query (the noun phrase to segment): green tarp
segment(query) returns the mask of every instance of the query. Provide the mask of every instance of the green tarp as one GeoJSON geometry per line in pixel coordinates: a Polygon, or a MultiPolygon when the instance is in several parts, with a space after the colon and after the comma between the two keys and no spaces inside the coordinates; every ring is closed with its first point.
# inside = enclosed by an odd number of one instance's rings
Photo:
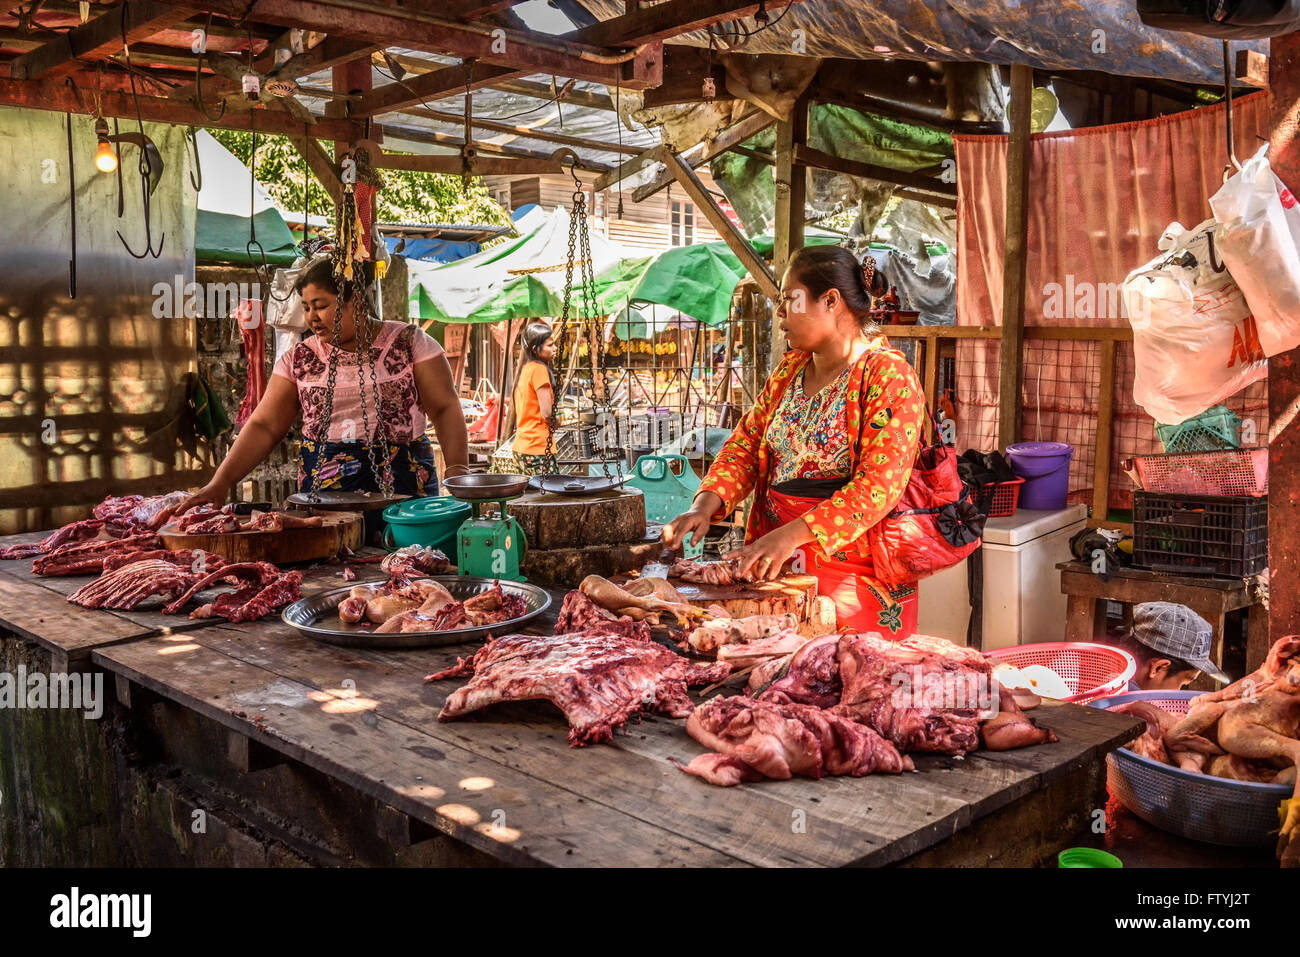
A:
{"type": "MultiPolygon", "coordinates": [[[[955,157],[952,136],[946,132],[831,104],[816,104],[809,113],[809,145],[834,156],[907,172],[925,171],[941,167],[944,160],[955,157]]],[[[712,160],[713,176],[749,232],[759,232],[771,228],[775,207],[775,186],[771,164],[734,152],[727,152],[712,160]]],[[[829,201],[831,197],[820,197],[821,185],[837,174],[813,169],[808,204],[815,209],[829,201]]],[[[774,148],[775,130],[770,128],[745,143],[747,147],[768,152],[774,148]]]]}
{"type": "MultiPolygon", "coordinates": [[[[727,319],[735,286],[747,275],[739,260],[723,241],[677,247],[663,253],[652,262],[631,292],[631,301],[663,305],[710,325],[721,326],[727,319]]],[[[757,252],[766,258],[771,258],[774,243],[773,236],[761,236],[751,241],[757,252]]],[[[837,237],[810,235],[805,238],[808,245],[834,244],[837,237]]]]}
{"type": "Polygon", "coordinates": [[[202,182],[198,197],[198,209],[196,227],[196,261],[200,263],[226,263],[238,265],[261,265],[256,246],[252,250],[253,261],[249,258],[250,214],[257,241],[264,250],[267,264],[275,266],[291,265],[299,254],[293,236],[262,184],[254,184],[250,203],[250,172],[240,161],[205,130],[196,133],[202,182]]]}

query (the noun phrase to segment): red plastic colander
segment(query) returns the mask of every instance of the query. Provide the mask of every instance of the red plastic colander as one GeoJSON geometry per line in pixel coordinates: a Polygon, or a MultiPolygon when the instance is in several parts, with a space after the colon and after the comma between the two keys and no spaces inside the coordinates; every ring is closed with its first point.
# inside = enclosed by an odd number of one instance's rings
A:
{"type": "Polygon", "coordinates": [[[1078,642],[1047,642],[1015,646],[988,652],[985,656],[996,662],[1004,662],[1018,668],[1034,665],[1045,666],[1059,675],[1074,694],[1061,700],[1082,705],[1096,698],[1123,692],[1136,671],[1136,661],[1127,652],[1102,644],[1078,642]]]}

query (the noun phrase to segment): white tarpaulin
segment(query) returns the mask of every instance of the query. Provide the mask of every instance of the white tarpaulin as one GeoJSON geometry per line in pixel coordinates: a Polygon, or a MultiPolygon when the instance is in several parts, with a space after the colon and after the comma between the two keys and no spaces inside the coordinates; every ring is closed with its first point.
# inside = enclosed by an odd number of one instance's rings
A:
{"type": "MultiPolygon", "coordinates": [[[[559,206],[530,233],[508,245],[495,247],[445,265],[408,260],[411,313],[423,319],[462,322],[484,322],[504,319],[558,315],[564,289],[569,252],[569,213],[559,206]]],[[[617,276],[625,264],[646,262],[629,256],[623,248],[594,233],[589,236],[592,271],[605,292],[612,276],[617,276]]],[[[580,281],[579,266],[575,261],[574,274],[575,299],[580,281]]]]}

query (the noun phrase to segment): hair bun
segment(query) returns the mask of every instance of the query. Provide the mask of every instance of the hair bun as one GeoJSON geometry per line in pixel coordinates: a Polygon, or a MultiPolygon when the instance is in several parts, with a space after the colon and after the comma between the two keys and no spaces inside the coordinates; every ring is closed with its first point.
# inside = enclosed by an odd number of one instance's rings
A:
{"type": "Polygon", "coordinates": [[[876,259],[870,255],[864,258],[861,266],[863,285],[868,294],[871,294],[877,263],[876,259]]]}

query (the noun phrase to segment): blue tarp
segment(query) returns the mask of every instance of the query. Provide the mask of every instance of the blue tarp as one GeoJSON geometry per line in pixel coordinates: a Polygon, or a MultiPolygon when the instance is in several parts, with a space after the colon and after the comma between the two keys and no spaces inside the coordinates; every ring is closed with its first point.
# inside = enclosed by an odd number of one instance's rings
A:
{"type": "MultiPolygon", "coordinates": [[[[458,242],[438,239],[416,238],[406,238],[401,254],[406,258],[438,263],[446,263],[461,259],[480,251],[482,245],[477,242],[458,242]]],[[[402,241],[403,237],[397,236],[383,237],[390,254],[396,252],[396,248],[402,241]]]]}

